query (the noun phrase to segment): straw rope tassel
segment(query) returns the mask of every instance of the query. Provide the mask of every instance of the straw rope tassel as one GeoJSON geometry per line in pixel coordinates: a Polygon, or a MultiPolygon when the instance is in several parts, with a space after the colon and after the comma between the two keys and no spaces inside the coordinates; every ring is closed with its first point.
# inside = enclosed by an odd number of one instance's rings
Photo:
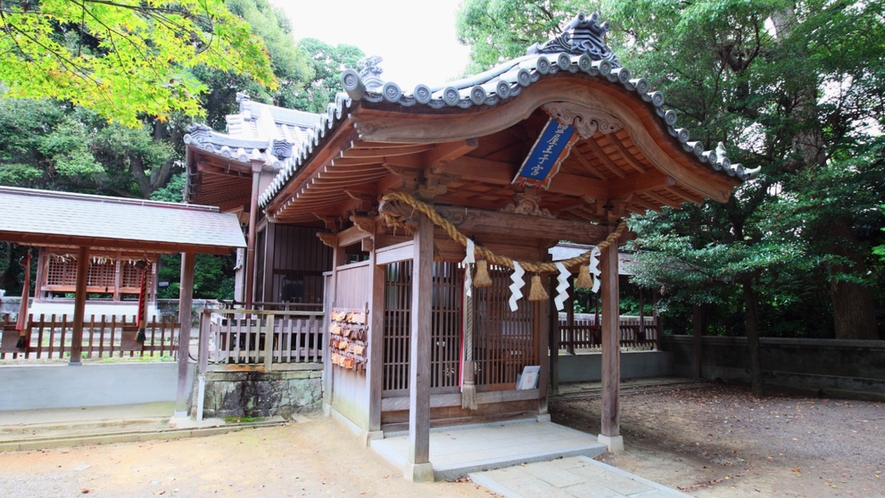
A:
{"type": "Polygon", "coordinates": [[[473,282],[474,287],[488,287],[492,285],[492,281],[488,269],[488,262],[485,260],[479,260],[476,264],[477,268],[476,273],[474,277],[473,282]]]}
{"type": "Polygon", "coordinates": [[[549,299],[549,296],[541,282],[541,276],[538,274],[533,274],[531,278],[531,285],[529,294],[528,299],[530,301],[544,301],[549,299]]]}
{"type": "MultiPolygon", "coordinates": [[[[476,398],[475,371],[475,364],[473,360],[473,327],[474,323],[473,302],[473,297],[465,291],[464,300],[464,345],[465,351],[464,355],[465,359],[463,369],[462,396],[462,409],[475,410],[479,407],[476,398]]],[[[466,271],[471,271],[468,267],[466,271]]]]}

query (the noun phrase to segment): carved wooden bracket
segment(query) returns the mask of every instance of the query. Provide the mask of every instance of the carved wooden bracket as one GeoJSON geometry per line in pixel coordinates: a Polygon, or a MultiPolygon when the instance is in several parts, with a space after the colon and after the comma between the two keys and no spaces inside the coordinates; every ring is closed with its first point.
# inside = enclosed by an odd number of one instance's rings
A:
{"type": "Polygon", "coordinates": [[[546,218],[556,218],[549,210],[540,207],[540,194],[532,190],[527,190],[522,192],[517,192],[513,197],[513,202],[501,209],[500,212],[546,218]]]}
{"type": "Polygon", "coordinates": [[[338,244],[338,237],[336,233],[326,232],[319,232],[315,235],[323,242],[323,244],[331,248],[337,248],[338,244]]]}
{"type": "Polygon", "coordinates": [[[549,115],[562,124],[573,126],[583,140],[589,138],[598,131],[603,134],[608,134],[624,128],[624,123],[614,116],[604,111],[583,106],[564,102],[555,102],[543,106],[549,115]]]}
{"type": "Polygon", "coordinates": [[[368,234],[373,235],[375,231],[375,219],[369,216],[357,215],[351,215],[350,218],[351,222],[361,231],[368,234]]]}
{"type": "Polygon", "coordinates": [[[378,206],[379,214],[387,226],[397,228],[403,228],[407,234],[414,233],[418,226],[418,217],[420,213],[407,206],[389,202],[383,202],[378,206]]]}

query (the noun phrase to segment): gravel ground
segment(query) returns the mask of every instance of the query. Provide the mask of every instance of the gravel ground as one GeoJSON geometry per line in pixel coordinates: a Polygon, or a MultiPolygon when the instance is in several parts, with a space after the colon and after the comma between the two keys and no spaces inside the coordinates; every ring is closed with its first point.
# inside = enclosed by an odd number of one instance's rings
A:
{"type": "MultiPolygon", "coordinates": [[[[621,398],[621,428],[627,450],[616,455],[607,454],[602,460],[624,470],[699,497],[745,497],[749,496],[822,497],[840,496],[885,497],[885,403],[776,395],[756,399],[743,387],[709,385],[702,388],[624,394],[621,398]]],[[[599,432],[601,403],[599,399],[561,399],[551,402],[552,421],[594,434],[599,432]]]]}
{"type": "Polygon", "coordinates": [[[392,467],[370,450],[360,446],[358,439],[339,422],[321,415],[313,415],[300,422],[272,428],[251,429],[217,436],[166,441],[115,444],[0,454],[0,496],[5,498],[36,497],[41,498],[87,496],[114,498],[133,497],[324,497],[491,497],[487,491],[470,482],[412,483],[403,478],[400,470],[392,467]]]}

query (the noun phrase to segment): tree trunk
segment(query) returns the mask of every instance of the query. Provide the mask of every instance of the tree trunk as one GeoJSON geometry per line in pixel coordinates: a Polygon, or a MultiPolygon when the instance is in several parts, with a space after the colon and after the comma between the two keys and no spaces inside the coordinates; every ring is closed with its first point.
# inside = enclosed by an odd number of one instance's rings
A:
{"type": "Polygon", "coordinates": [[[849,219],[840,217],[827,224],[824,236],[831,241],[824,247],[828,253],[841,257],[850,262],[829,265],[827,269],[830,276],[830,295],[833,306],[835,333],[836,339],[852,339],[873,340],[878,339],[875,307],[872,290],[869,286],[846,280],[841,276],[845,274],[864,276],[867,272],[864,256],[858,249],[859,245],[852,232],[849,219]]]}
{"type": "Polygon", "coordinates": [[[760,351],[758,299],[758,294],[753,290],[751,281],[742,283],[745,306],[745,322],[749,357],[750,361],[751,389],[754,397],[759,398],[763,396],[763,376],[760,351]]]}

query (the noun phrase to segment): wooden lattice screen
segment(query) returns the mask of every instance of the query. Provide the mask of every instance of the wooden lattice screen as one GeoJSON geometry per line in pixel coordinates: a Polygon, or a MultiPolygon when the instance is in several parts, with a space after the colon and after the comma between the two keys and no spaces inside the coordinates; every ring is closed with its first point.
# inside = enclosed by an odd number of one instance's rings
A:
{"type": "MultiPolygon", "coordinates": [[[[431,388],[439,392],[453,389],[459,386],[461,334],[461,307],[463,283],[463,272],[453,263],[434,263],[433,274],[431,360],[431,388]]],[[[385,272],[386,283],[383,385],[386,392],[407,391],[409,386],[411,283],[412,261],[406,261],[387,265],[385,272]]]]}
{"type": "MultiPolygon", "coordinates": [[[[538,365],[538,356],[536,344],[534,303],[524,298],[518,302],[519,308],[515,313],[511,311],[508,304],[510,293],[509,287],[511,270],[502,268],[489,268],[493,284],[489,287],[474,289],[475,330],[474,341],[474,356],[476,363],[476,385],[486,385],[489,390],[514,388],[518,376],[526,365],[538,365]]],[[[529,294],[527,285],[523,290],[524,294],[529,294]]]]}
{"type": "Polygon", "coordinates": [[[76,272],[77,270],[76,263],[71,264],[66,262],[60,258],[50,257],[47,266],[47,285],[56,286],[76,286],[76,272]]]}
{"type": "MultiPolygon", "coordinates": [[[[117,271],[120,273],[119,291],[129,294],[138,294],[140,286],[141,271],[136,265],[136,260],[118,256],[114,257],[98,256],[90,258],[87,281],[88,290],[92,293],[115,293],[117,289],[117,271]]],[[[45,290],[61,292],[72,292],[76,285],[76,279],[77,265],[76,258],[51,255],[47,258],[45,290]]],[[[150,290],[153,274],[148,267],[148,287],[150,290]]]]}

